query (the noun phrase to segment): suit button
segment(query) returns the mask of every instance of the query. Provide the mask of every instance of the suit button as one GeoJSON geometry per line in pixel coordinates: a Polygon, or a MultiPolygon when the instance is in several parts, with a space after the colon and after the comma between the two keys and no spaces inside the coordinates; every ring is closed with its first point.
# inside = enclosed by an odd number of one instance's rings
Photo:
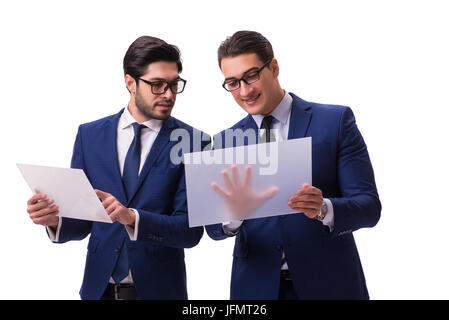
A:
{"type": "Polygon", "coordinates": [[[276,248],[278,251],[282,251],[282,245],[278,244],[277,246],[276,244],[276,248]]]}
{"type": "Polygon", "coordinates": [[[114,252],[118,253],[119,251],[120,253],[120,247],[116,247],[114,250],[114,252]]]}

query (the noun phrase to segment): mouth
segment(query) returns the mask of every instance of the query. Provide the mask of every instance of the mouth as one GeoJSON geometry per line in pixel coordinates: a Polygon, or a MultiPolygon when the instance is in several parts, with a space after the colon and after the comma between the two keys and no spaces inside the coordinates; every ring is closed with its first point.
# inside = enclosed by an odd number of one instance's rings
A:
{"type": "Polygon", "coordinates": [[[172,104],[164,104],[160,103],[162,104],[158,104],[154,107],[162,111],[166,111],[170,110],[173,106],[172,104]]]}
{"type": "Polygon", "coordinates": [[[255,104],[258,100],[261,95],[260,93],[254,97],[245,99],[242,99],[245,104],[249,106],[251,106],[255,104]]]}

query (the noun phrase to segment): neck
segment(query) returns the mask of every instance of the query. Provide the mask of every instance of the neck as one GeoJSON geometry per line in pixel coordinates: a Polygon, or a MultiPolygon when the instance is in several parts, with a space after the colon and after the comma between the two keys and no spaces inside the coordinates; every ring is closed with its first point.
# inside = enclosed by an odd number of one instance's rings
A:
{"type": "Polygon", "coordinates": [[[282,88],[278,88],[280,89],[275,92],[277,92],[275,96],[275,98],[273,104],[269,109],[267,112],[261,114],[264,115],[264,116],[269,114],[279,105],[283,98],[285,94],[285,92],[282,88]]]}

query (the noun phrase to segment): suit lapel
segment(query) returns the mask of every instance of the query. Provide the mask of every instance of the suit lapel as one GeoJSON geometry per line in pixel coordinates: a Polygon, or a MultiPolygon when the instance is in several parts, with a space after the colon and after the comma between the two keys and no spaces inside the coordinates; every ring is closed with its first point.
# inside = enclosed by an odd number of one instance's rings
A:
{"type": "Polygon", "coordinates": [[[173,125],[174,126],[173,120],[170,116],[169,118],[165,120],[156,138],[146,159],[138,178],[138,182],[136,188],[128,201],[128,205],[132,201],[140,187],[144,181],[150,170],[153,167],[154,163],[159,156],[163,149],[169,145],[169,140],[173,125]]]}
{"type": "Polygon", "coordinates": [[[288,139],[292,139],[305,137],[307,133],[309,126],[311,120],[312,114],[309,110],[310,106],[303,100],[291,93],[290,94],[293,98],[291,113],[289,125],[288,139]]]}
{"type": "Polygon", "coordinates": [[[115,196],[123,203],[127,199],[126,194],[121,176],[118,158],[117,141],[117,132],[118,122],[121,115],[123,111],[123,108],[119,113],[114,116],[110,121],[106,122],[105,127],[105,132],[107,135],[107,139],[105,139],[104,152],[106,159],[111,159],[113,163],[113,167],[112,178],[115,183],[118,187],[120,194],[115,196]]]}
{"type": "MultiPolygon", "coordinates": [[[[247,116],[241,124],[241,129],[244,131],[250,129],[254,130],[256,137],[256,143],[259,143],[259,130],[256,123],[253,118],[249,113],[247,116]]],[[[244,145],[248,145],[246,139],[244,145]]],[[[235,140],[233,144],[234,146],[236,145],[235,140]]]]}

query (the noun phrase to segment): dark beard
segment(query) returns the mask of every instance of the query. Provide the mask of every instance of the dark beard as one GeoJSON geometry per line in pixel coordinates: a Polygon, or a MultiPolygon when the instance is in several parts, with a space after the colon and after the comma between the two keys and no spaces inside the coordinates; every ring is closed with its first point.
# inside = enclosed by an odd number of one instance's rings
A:
{"type": "MultiPolygon", "coordinates": [[[[171,111],[171,109],[167,111],[162,114],[158,114],[154,112],[153,113],[152,106],[146,105],[142,100],[138,92],[137,92],[135,100],[135,104],[138,110],[146,117],[150,119],[163,120],[167,119],[170,115],[171,111]]],[[[173,107],[173,101],[170,101],[170,102],[173,107]]]]}

